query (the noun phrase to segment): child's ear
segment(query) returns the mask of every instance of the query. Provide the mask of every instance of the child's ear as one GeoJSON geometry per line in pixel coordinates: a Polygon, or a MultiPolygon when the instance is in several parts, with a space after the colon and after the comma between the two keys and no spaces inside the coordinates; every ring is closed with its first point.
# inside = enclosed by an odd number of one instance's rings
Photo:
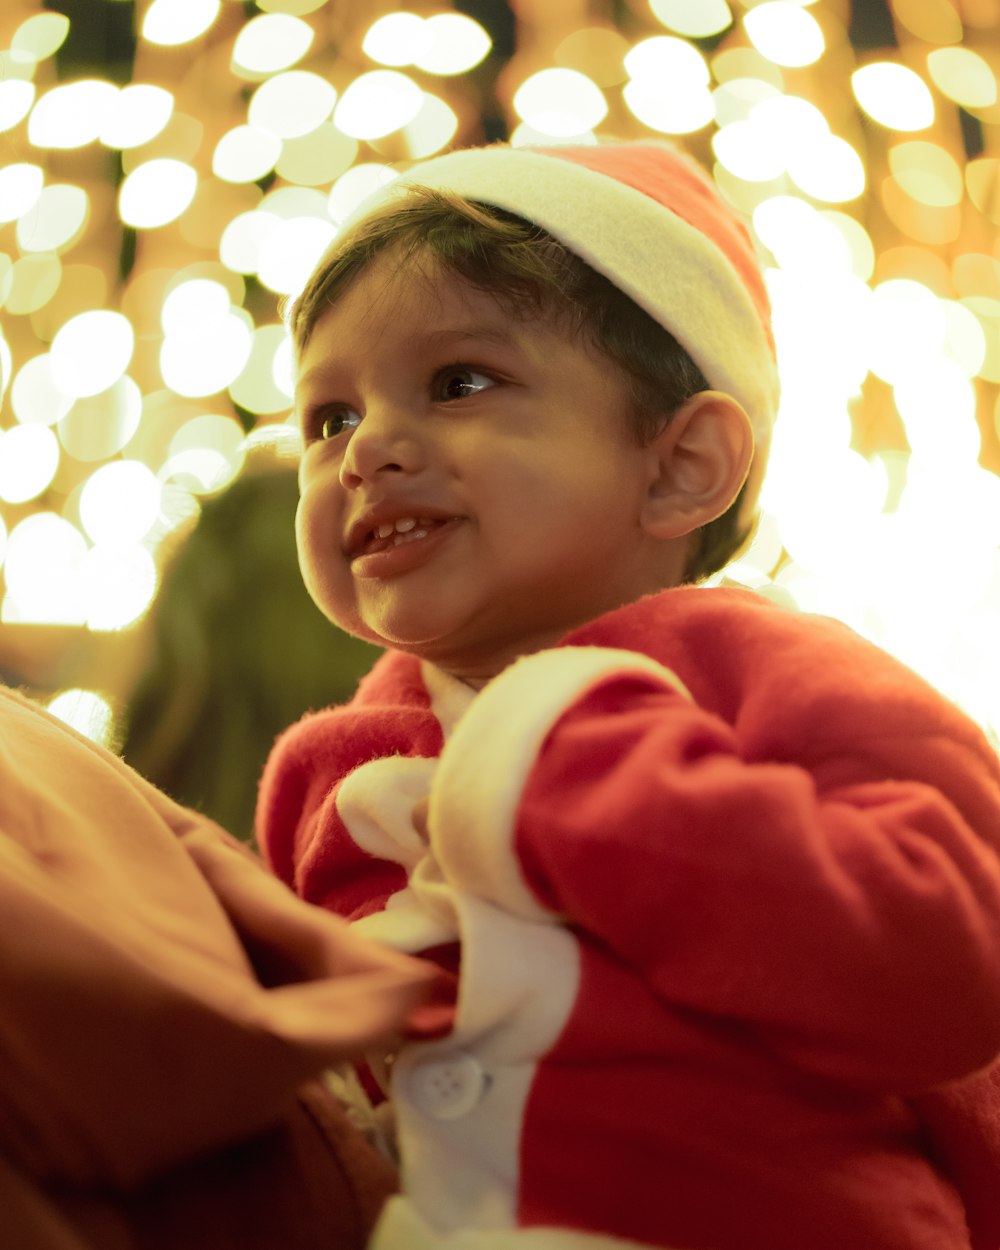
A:
{"type": "Polygon", "coordinates": [[[657,539],[675,538],[692,532],[723,514],[736,498],[748,474],[754,448],[754,439],[749,418],[740,404],[730,396],[717,391],[702,391],[691,397],[676,412],[648,446],[651,476],[643,513],[644,530],[657,539]]]}

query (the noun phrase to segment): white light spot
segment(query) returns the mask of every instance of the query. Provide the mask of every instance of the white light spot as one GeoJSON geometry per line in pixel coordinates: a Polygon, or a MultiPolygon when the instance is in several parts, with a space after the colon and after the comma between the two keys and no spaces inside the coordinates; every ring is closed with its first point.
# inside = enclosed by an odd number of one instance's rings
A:
{"type": "Polygon", "coordinates": [[[18,421],[27,424],[54,425],[71,409],[73,400],[62,393],[56,385],[51,373],[49,352],[34,357],[21,366],[13,381],[11,389],[11,405],[18,421]]]}
{"type": "Polygon", "coordinates": [[[73,688],[61,692],[47,703],[48,711],[77,732],[99,745],[109,746],[114,719],[112,707],[106,699],[95,691],[73,688]]]}
{"type": "Polygon", "coordinates": [[[344,133],[360,140],[369,140],[383,137],[405,126],[418,114],[423,102],[423,91],[410,77],[393,70],[375,70],[360,75],[345,90],[334,111],[334,123],[344,133]]]}
{"type": "Polygon", "coordinates": [[[221,0],[153,0],[143,20],[142,37],[149,42],[165,46],[176,46],[198,38],[208,30],[217,18],[221,5],[221,0]]]}
{"type": "Polygon", "coordinates": [[[123,629],[132,624],[144,614],[152,603],[157,587],[157,572],[152,554],[140,544],[114,539],[96,544],[85,556],[81,568],[81,579],[87,627],[96,631],[109,631],[123,629]]]}
{"type": "Polygon", "coordinates": [[[41,194],[44,184],[44,175],[40,166],[30,163],[16,162],[0,169],[0,223],[14,222],[35,206],[41,194]]]}
{"type": "Polygon", "coordinates": [[[386,66],[399,67],[411,64],[429,48],[433,40],[424,18],[416,14],[405,12],[393,12],[378,18],[369,29],[363,41],[362,50],[369,58],[386,66]]]}
{"type": "Polygon", "coordinates": [[[769,60],[780,66],[798,68],[813,64],[823,53],[825,46],[822,30],[812,15],[799,5],[788,0],[769,0],[752,8],[744,17],[745,29],[755,48],[769,60]]]}
{"type": "Polygon", "coordinates": [[[337,179],[330,192],[327,203],[327,210],[331,219],[338,224],[345,220],[367,197],[393,182],[399,175],[390,168],[382,164],[365,162],[352,167],[337,179]]]}
{"type": "Polygon", "coordinates": [[[901,65],[890,62],[875,62],[854,71],[851,81],[855,96],[862,109],[877,122],[891,129],[902,131],[917,131],[928,127],[934,122],[934,102],[928,87],[916,73],[901,65]]]}
{"type": "Polygon", "coordinates": [[[286,69],[304,56],[312,44],[314,33],[311,26],[297,17],[280,13],[255,16],[241,29],[234,46],[233,61],[236,66],[255,74],[270,74],[286,69]]]}
{"type": "Polygon", "coordinates": [[[218,178],[224,181],[238,184],[258,181],[272,170],[282,151],[282,141],[274,132],[251,125],[239,125],[226,132],[218,142],[212,157],[212,172],[218,178]]]}
{"type": "Polygon", "coordinates": [[[83,80],[54,87],[39,99],[32,110],[28,125],[28,139],[34,146],[55,149],[71,149],[80,147],[97,140],[113,108],[119,93],[119,88],[108,82],[97,80],[83,80]]]}
{"type": "Polygon", "coordinates": [[[251,100],[248,112],[248,120],[251,126],[270,131],[284,140],[308,134],[330,118],[338,97],[335,88],[325,79],[314,73],[303,71],[290,71],[273,77],[260,86],[251,100]]]}
{"type": "Polygon", "coordinates": [[[32,82],[21,79],[0,80],[0,133],[9,130],[17,125],[28,115],[35,98],[35,87],[32,82]]]}
{"type": "Polygon", "coordinates": [[[139,166],[126,177],[119,194],[119,213],[125,224],[142,229],[154,228],[166,225],[180,217],[190,205],[197,189],[197,174],[193,167],[183,161],[167,158],[151,159],[139,166]]]}
{"type": "Polygon", "coordinates": [[[124,150],[139,146],[151,140],[164,129],[172,115],[174,107],[174,96],[167,90],[157,85],[136,83],[125,86],[119,93],[109,110],[99,136],[100,141],[109,148],[124,150]]]}
{"type": "Polygon", "coordinates": [[[425,72],[442,76],[457,75],[471,70],[486,57],[492,46],[490,36],[480,24],[467,15],[456,13],[439,13],[425,19],[424,30],[430,38],[429,46],[416,50],[411,63],[425,72]]]}
{"type": "Polygon", "coordinates": [[[71,184],[54,184],[43,188],[34,206],[18,220],[16,231],[19,246],[23,252],[55,252],[76,242],[89,220],[90,204],[88,195],[82,187],[71,184]]]}
{"type": "Polygon", "coordinates": [[[165,384],[178,394],[187,397],[206,397],[226,389],[243,369],[249,356],[252,340],[252,333],[246,314],[235,310],[211,324],[198,336],[170,335],[165,338],[160,351],[160,368],[165,384]]]}
{"type": "Polygon", "coordinates": [[[58,467],[59,457],[58,441],[51,429],[41,424],[15,426],[0,433],[0,500],[12,504],[24,503],[35,498],[48,488],[58,467]]]}
{"type": "Polygon", "coordinates": [[[63,394],[77,398],[95,395],[111,387],[127,369],[134,349],[134,332],[130,321],[122,314],[106,310],[95,310],[80,314],[67,321],[54,336],[50,351],[50,368],[55,385],[63,394]]]}
{"type": "Polygon", "coordinates": [[[555,137],[573,136],[592,129],[607,115],[608,107],[603,93],[590,78],[576,70],[565,68],[544,69],[531,76],[518,88],[513,100],[514,109],[524,122],[537,130],[555,137]]]}

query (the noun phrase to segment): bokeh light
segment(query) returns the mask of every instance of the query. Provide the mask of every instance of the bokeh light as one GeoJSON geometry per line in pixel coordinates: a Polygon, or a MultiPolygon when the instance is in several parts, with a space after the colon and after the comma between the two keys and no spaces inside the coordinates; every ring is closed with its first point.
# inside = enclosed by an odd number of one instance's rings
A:
{"type": "MultiPolygon", "coordinates": [[[[37,0],[17,0],[0,14],[0,338],[7,394],[0,420],[0,619],[13,624],[59,623],[83,632],[129,630],[155,600],[165,538],[244,472],[255,454],[295,454],[291,351],[283,314],[315,262],[360,202],[425,155],[504,137],[519,145],[668,137],[705,164],[724,195],[749,218],[772,300],[783,398],[757,538],[726,576],[802,607],[836,614],[920,670],[1000,738],[1000,110],[1000,30],[987,2],[892,0],[885,7],[829,0],[638,0],[594,8],[529,0],[460,12],[448,1],[412,11],[353,0],[150,0],[128,33],[108,34],[108,64],[102,67],[89,14],[64,16],[37,0]]],[[[81,682],[66,703],[100,722],[109,692],[81,682]]],[[[128,4],[106,0],[112,25],[128,4]]]]}

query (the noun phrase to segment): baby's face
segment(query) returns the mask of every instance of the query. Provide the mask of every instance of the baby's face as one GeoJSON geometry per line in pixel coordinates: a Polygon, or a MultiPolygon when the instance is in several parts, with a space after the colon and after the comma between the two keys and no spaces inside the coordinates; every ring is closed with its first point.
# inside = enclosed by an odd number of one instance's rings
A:
{"type": "Polygon", "coordinates": [[[296,402],[305,438],[297,528],[301,569],[310,593],[329,618],[353,634],[414,653],[474,684],[480,684],[519,656],[553,644],[569,629],[660,586],[663,555],[642,526],[642,507],[651,479],[649,456],[630,436],[627,391],[615,367],[546,319],[520,320],[504,311],[493,298],[430,264],[400,268],[389,254],[360,276],[318,322],[300,359],[296,402]]]}

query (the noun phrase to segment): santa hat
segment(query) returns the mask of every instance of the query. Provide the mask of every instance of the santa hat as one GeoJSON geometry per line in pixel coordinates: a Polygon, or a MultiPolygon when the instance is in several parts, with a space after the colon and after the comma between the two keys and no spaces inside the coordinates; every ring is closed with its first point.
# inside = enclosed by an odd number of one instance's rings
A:
{"type": "Polygon", "coordinates": [[[367,200],[345,225],[351,225],[413,185],[450,192],[515,213],[541,227],[620,288],[676,338],[700,368],[710,385],[734,397],[747,410],[756,445],[743,512],[751,515],[763,474],[778,402],[778,382],[768,297],[750,236],[743,221],[693,159],[664,142],[638,141],[558,148],[527,149],[501,145],[457,151],[422,162],[367,200]]]}

